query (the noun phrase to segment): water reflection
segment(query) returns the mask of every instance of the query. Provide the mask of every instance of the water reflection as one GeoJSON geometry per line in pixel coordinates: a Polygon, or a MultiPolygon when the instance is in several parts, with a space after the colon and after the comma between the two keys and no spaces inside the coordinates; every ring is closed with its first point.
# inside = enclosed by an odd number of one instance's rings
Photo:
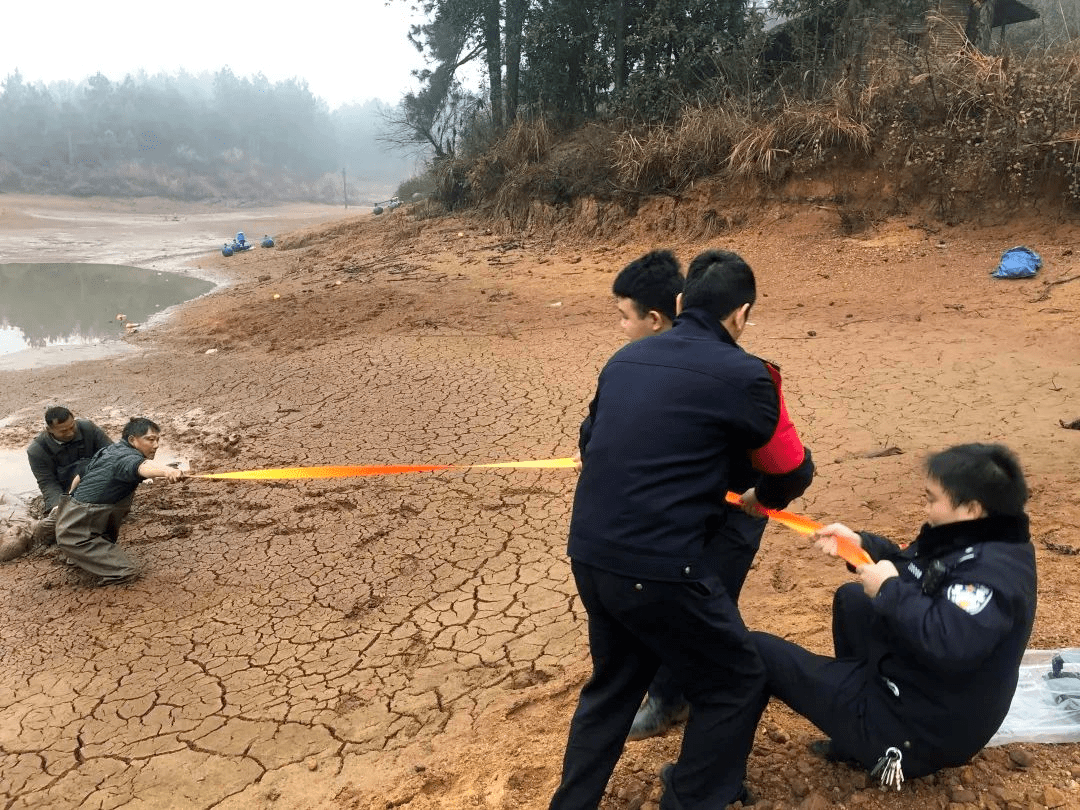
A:
{"type": "Polygon", "coordinates": [[[120,338],[124,332],[124,322],[141,323],[157,312],[208,292],[215,286],[212,282],[183,275],[123,266],[96,264],[0,264],[0,355],[31,348],[93,344],[120,338]],[[126,321],[116,320],[121,313],[126,321]]]}
{"type": "MultiPolygon", "coordinates": [[[[37,493],[37,483],[30,469],[25,449],[8,449],[0,448],[0,491],[8,491],[20,496],[31,496],[37,493]]],[[[0,511],[0,527],[6,515],[0,511]]]]}

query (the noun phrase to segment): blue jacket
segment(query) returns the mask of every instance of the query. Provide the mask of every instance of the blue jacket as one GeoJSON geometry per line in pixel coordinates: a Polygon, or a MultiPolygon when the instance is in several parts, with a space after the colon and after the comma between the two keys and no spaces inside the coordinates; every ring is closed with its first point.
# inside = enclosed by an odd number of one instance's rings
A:
{"type": "MultiPolygon", "coordinates": [[[[596,392],[579,437],[582,462],[570,526],[568,552],[572,559],[612,572],[656,580],[675,581],[707,574],[701,563],[708,543],[725,519],[724,497],[735,477],[744,477],[748,452],[767,443],[778,425],[780,397],[763,361],[741,350],[721,324],[701,310],[685,310],[670,331],[627,344],[610,358],[599,376],[596,392]]],[[[808,485],[812,467],[808,453],[795,486],[784,495],[795,498],[808,485]]]]}

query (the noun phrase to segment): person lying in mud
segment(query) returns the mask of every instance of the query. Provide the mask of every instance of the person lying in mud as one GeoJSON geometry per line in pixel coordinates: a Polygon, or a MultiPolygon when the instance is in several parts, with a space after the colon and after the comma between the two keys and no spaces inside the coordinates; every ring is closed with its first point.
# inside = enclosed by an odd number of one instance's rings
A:
{"type": "Polygon", "coordinates": [[[855,568],[859,581],[842,585],[835,594],[833,616],[834,658],[812,653],[791,642],[765,633],[751,633],[765,666],[769,691],[832,738],[811,743],[812,751],[832,761],[850,761],[878,772],[884,783],[898,788],[904,777],[916,777],[964,764],[990,740],[1008,713],[1036,612],[1036,563],[1024,506],[1029,493],[1018,461],[1011,451],[998,444],[965,444],[931,455],[926,463],[926,522],[913,543],[903,549],[880,537],[833,523],[817,532],[817,543],[827,554],[837,554],[837,537],[860,544],[875,562],[855,568]]]}
{"type": "Polygon", "coordinates": [[[62,496],[68,492],[75,477],[84,470],[87,463],[98,451],[110,445],[112,441],[105,432],[90,420],[77,419],[67,407],[53,406],[46,410],[44,415],[46,427],[27,447],[29,465],[35,477],[44,502],[45,517],[34,525],[32,532],[32,543],[50,545],[55,543],[56,512],[62,496]]]}
{"type": "Polygon", "coordinates": [[[136,577],[140,571],[135,559],[117,544],[120,524],[129,512],[135,490],[144,479],[159,477],[174,480],[184,477],[182,470],[154,461],[160,438],[160,427],[146,417],[131,418],[124,428],[121,440],[99,451],[88,464],[84,474],[75,480],[72,493],[61,498],[56,521],[56,540],[58,548],[73,564],[98,577],[97,585],[121,584],[136,577]]]}

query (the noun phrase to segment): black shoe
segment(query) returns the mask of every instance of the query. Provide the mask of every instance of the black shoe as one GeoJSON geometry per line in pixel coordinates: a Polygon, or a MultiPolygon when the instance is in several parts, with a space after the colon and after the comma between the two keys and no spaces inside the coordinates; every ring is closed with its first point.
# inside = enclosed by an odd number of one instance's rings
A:
{"type": "Polygon", "coordinates": [[[627,737],[627,741],[635,741],[661,735],[687,720],[689,715],[689,704],[684,701],[678,704],[665,706],[650,696],[636,714],[630,731],[627,737]]]}

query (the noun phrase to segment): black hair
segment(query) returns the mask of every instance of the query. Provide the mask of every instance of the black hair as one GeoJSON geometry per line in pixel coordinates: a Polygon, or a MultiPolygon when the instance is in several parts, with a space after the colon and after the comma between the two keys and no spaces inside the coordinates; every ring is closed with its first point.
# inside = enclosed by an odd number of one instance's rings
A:
{"type": "Polygon", "coordinates": [[[1004,445],[973,443],[955,446],[930,456],[925,465],[927,475],[938,483],[955,506],[973,502],[980,504],[988,515],[995,514],[1017,516],[1022,514],[1028,497],[1028,490],[1023,473],[1016,455],[1004,445]]]}
{"type": "Polygon", "coordinates": [[[631,300],[639,316],[644,317],[651,310],[656,310],[671,320],[675,319],[676,296],[683,290],[683,281],[678,260],[670,250],[654,250],[629,263],[615,278],[612,288],[613,295],[631,300]]]}
{"type": "Polygon", "coordinates": [[[122,440],[125,441],[132,437],[141,437],[152,431],[160,433],[160,429],[158,425],[149,419],[144,417],[136,417],[130,419],[123,429],[122,434],[122,440]]]}
{"type": "Polygon", "coordinates": [[[65,422],[73,416],[72,412],[67,408],[63,406],[52,406],[47,409],[44,414],[45,422],[47,426],[65,422]]]}
{"type": "Polygon", "coordinates": [[[699,254],[689,265],[683,292],[683,309],[701,308],[721,322],[743,305],[753,305],[756,300],[756,282],[751,268],[738,254],[728,251],[712,249],[699,254]]]}

